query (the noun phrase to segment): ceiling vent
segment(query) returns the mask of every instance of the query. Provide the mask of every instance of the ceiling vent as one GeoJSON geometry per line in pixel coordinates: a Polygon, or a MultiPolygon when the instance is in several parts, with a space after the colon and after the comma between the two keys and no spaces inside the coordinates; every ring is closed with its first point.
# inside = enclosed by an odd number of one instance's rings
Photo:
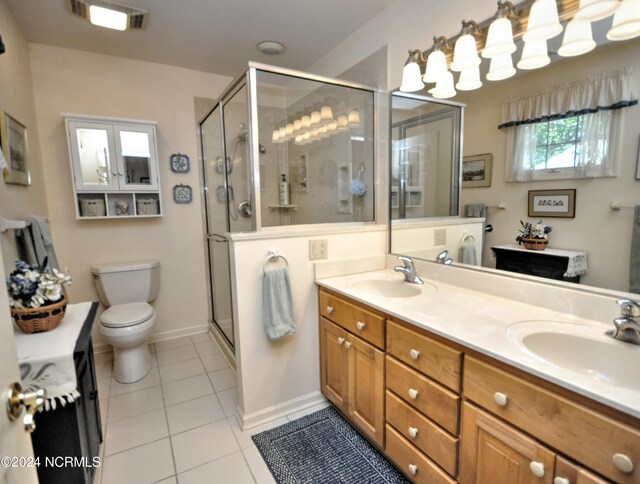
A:
{"type": "MultiPolygon", "coordinates": [[[[142,30],[146,28],[148,13],[147,11],[113,3],[102,0],[68,0],[68,5],[72,14],[90,21],[90,22],[98,25],[91,17],[91,7],[96,7],[112,11],[115,15],[126,16],[126,20],[121,27],[110,27],[119,30],[142,30]]],[[[99,25],[109,27],[100,23],[99,25]]]]}

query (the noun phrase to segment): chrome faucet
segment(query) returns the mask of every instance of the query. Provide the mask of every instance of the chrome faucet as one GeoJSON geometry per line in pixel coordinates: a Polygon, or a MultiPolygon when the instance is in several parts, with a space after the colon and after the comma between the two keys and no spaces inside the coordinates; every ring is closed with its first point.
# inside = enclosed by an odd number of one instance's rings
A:
{"type": "Polygon", "coordinates": [[[414,261],[410,257],[402,256],[397,257],[404,264],[402,265],[394,266],[394,270],[403,274],[406,282],[422,285],[424,283],[418,275],[414,265],[414,261]]]}
{"type": "Polygon", "coordinates": [[[615,329],[608,330],[605,334],[619,340],[640,346],[640,322],[636,318],[640,316],[640,303],[629,299],[621,299],[616,302],[621,308],[622,317],[614,319],[614,323],[615,329]]]}
{"type": "Polygon", "coordinates": [[[445,249],[436,256],[435,262],[441,264],[450,265],[454,262],[452,258],[448,257],[449,253],[448,250],[445,249]]]}

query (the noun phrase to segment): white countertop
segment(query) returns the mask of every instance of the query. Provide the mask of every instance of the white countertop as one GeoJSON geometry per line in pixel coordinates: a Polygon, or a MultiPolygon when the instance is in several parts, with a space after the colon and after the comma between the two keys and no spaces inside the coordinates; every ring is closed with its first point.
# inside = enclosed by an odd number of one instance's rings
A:
{"type": "MultiPolygon", "coordinates": [[[[583,395],[640,419],[640,391],[612,384],[559,367],[529,352],[515,340],[509,327],[517,323],[527,321],[554,321],[584,325],[590,330],[605,331],[613,326],[599,322],[581,318],[500,297],[493,296],[439,281],[430,284],[427,278],[419,296],[407,297],[385,297],[357,287],[357,282],[375,279],[391,279],[401,281],[403,276],[391,270],[380,270],[316,280],[318,285],[337,292],[452,341],[583,395]]],[[[629,368],[632,377],[640,379],[640,368],[629,368]]],[[[585,330],[577,325],[578,330],[585,330]]]]}

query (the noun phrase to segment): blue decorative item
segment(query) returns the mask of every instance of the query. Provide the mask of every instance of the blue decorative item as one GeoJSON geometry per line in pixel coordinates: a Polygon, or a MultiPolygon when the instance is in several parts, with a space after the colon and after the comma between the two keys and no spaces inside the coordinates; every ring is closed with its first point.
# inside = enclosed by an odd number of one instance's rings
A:
{"type": "Polygon", "coordinates": [[[360,197],[364,196],[366,192],[366,185],[362,178],[364,173],[364,168],[363,164],[360,164],[358,178],[354,178],[350,183],[350,190],[353,196],[360,197]]]}

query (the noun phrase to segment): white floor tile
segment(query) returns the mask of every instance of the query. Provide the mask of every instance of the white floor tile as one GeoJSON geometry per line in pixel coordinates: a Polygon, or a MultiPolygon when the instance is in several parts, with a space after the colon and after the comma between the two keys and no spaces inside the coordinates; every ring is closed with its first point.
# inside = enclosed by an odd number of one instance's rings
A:
{"type": "Polygon", "coordinates": [[[113,363],[111,359],[107,360],[106,359],[95,363],[95,370],[97,379],[110,379],[112,375],[112,369],[113,363]]]}
{"type": "Polygon", "coordinates": [[[228,368],[229,366],[224,356],[220,353],[214,353],[200,357],[204,365],[207,372],[210,372],[228,368]]]}
{"type": "Polygon", "coordinates": [[[201,342],[195,344],[196,350],[200,357],[214,354],[221,354],[220,350],[215,342],[212,339],[211,341],[201,342]]]}
{"type": "Polygon", "coordinates": [[[212,382],[215,391],[218,392],[232,388],[237,387],[237,378],[235,373],[230,367],[225,369],[212,372],[208,373],[210,381],[212,382]]]}
{"type": "Polygon", "coordinates": [[[225,418],[224,412],[215,394],[213,394],[168,407],[166,409],[169,426],[170,434],[174,435],[181,432],[199,427],[218,420],[225,418]]]}
{"type": "Polygon", "coordinates": [[[99,399],[107,398],[107,400],[110,396],[111,384],[113,380],[110,376],[109,378],[105,379],[97,379],[97,387],[98,391],[99,399]]]}
{"type": "Polygon", "coordinates": [[[98,402],[100,413],[101,424],[104,425],[107,423],[108,415],[108,413],[109,399],[105,398],[105,399],[100,398],[98,402]]]}
{"type": "Polygon", "coordinates": [[[191,335],[191,339],[193,343],[197,343],[209,341],[213,341],[213,339],[209,332],[205,332],[195,335],[191,335]]]}
{"type": "Polygon", "coordinates": [[[164,349],[157,349],[156,353],[159,366],[162,366],[167,364],[191,359],[198,358],[198,354],[194,346],[191,343],[187,346],[181,346],[176,348],[164,349]]]}
{"type": "Polygon", "coordinates": [[[241,430],[236,417],[232,416],[227,419],[241,448],[247,448],[255,445],[251,437],[262,432],[279,426],[287,423],[289,421],[284,417],[280,418],[259,426],[243,431],[241,430]]]}
{"type": "Polygon", "coordinates": [[[252,446],[241,450],[247,462],[251,472],[257,484],[275,484],[276,482],[268,467],[256,446],[252,446]]]}
{"type": "MultiPolygon", "coordinates": [[[[177,484],[177,482],[176,477],[172,476],[172,477],[158,481],[154,484],[177,484]]],[[[98,483],[93,483],[96,484],[100,484],[98,483]]]]}
{"type": "Polygon", "coordinates": [[[303,410],[287,415],[287,420],[291,421],[295,420],[330,406],[330,403],[327,401],[307,408],[303,410]]]}
{"type": "Polygon", "coordinates": [[[134,417],[107,424],[106,442],[105,455],[110,455],[164,438],[169,435],[164,409],[134,417]]]}
{"type": "Polygon", "coordinates": [[[215,482],[215,484],[252,484],[255,482],[241,452],[237,452],[178,475],[180,484],[202,484],[215,482]]]}
{"type": "Polygon", "coordinates": [[[114,455],[105,458],[102,471],[102,484],[150,484],[166,478],[175,474],[170,443],[169,439],[164,439],[131,450],[114,455]]]}
{"type": "Polygon", "coordinates": [[[164,408],[163,394],[160,386],[156,386],[141,390],[113,397],[109,401],[109,406],[108,423],[114,422],[164,408]]]}
{"type": "Polygon", "coordinates": [[[181,361],[164,365],[159,368],[161,383],[167,383],[173,381],[179,380],[205,373],[205,370],[199,358],[181,361]]]}
{"type": "Polygon", "coordinates": [[[146,376],[137,382],[126,384],[120,383],[113,380],[111,384],[110,396],[111,397],[144,389],[160,385],[160,378],[158,368],[152,368],[146,376]]]}
{"type": "MultiPolygon", "coordinates": [[[[171,437],[172,444],[177,472],[180,473],[240,450],[229,425],[226,419],[223,419],[204,426],[175,435],[171,437]]],[[[182,483],[180,476],[179,479],[182,483]]]]}
{"type": "Polygon", "coordinates": [[[190,337],[186,335],[186,337],[177,338],[169,340],[159,342],[155,343],[155,347],[156,351],[159,351],[192,345],[193,343],[190,337]]]}
{"type": "Polygon", "coordinates": [[[170,406],[213,393],[213,388],[206,374],[205,374],[167,383],[162,386],[165,399],[165,405],[170,406]]]}
{"type": "Polygon", "coordinates": [[[226,416],[231,416],[236,414],[236,409],[238,401],[237,392],[237,388],[233,388],[216,393],[222,406],[226,416]]]}

